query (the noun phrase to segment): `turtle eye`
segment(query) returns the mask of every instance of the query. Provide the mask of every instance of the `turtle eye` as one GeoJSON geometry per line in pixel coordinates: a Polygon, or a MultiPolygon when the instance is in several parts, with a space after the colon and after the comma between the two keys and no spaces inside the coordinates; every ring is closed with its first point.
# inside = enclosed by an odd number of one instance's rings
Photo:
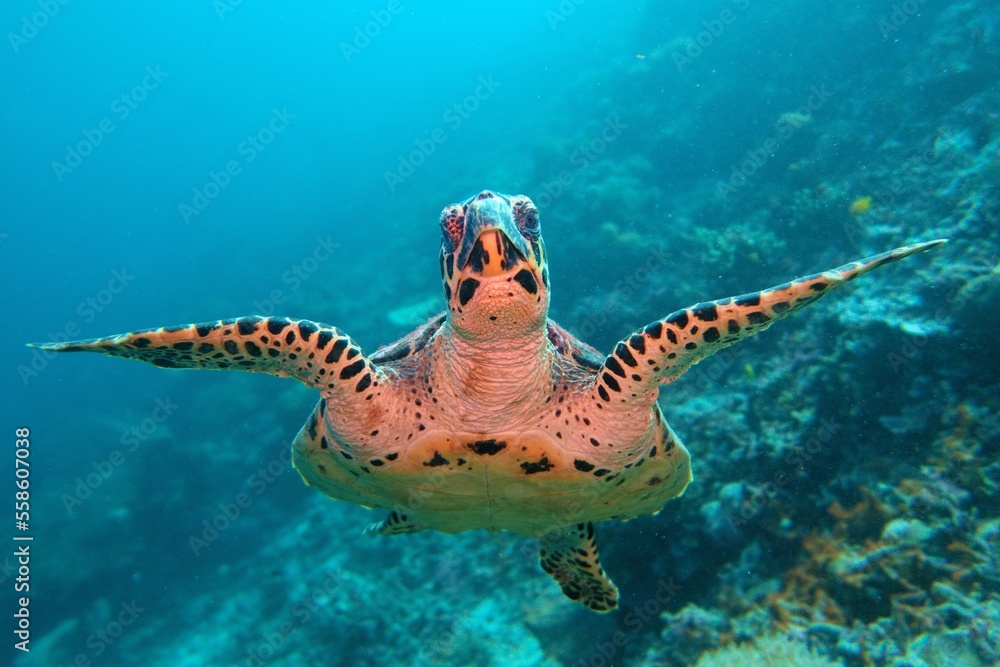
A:
{"type": "Polygon", "coordinates": [[[444,209],[442,213],[440,222],[443,234],[443,242],[446,248],[447,252],[453,252],[461,243],[465,228],[465,214],[462,208],[456,205],[452,205],[444,209]]]}
{"type": "Polygon", "coordinates": [[[540,225],[538,212],[532,201],[526,197],[518,197],[512,201],[515,219],[517,223],[519,231],[527,237],[531,239],[537,239],[540,234],[540,225]]]}

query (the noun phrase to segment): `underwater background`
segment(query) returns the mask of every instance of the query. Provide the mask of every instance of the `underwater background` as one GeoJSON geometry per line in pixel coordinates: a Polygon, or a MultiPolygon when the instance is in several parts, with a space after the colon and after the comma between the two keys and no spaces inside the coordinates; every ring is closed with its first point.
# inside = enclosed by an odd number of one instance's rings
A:
{"type": "Polygon", "coordinates": [[[0,264],[3,272],[4,436],[9,444],[6,490],[13,504],[15,428],[31,428],[31,654],[15,650],[16,542],[0,556],[5,641],[0,665],[497,665],[561,667],[724,665],[981,666],[1000,662],[1000,271],[1000,6],[988,0],[802,3],[789,0],[413,3],[403,0],[331,3],[11,1],[0,9],[0,264]],[[170,371],[83,355],[55,356],[23,345],[251,314],[312,318],[341,327],[371,353],[443,309],[437,261],[440,209],[484,189],[531,196],[540,210],[553,288],[552,318],[599,349],[682,306],[755,290],[910,242],[950,236],[948,245],[872,274],[758,337],[720,352],[660,392],[665,415],[691,452],[695,482],[657,516],[597,525],[603,563],[622,591],[620,610],[599,616],[569,601],[537,564],[537,544],[510,534],[417,534],[385,539],[361,535],[382,514],[333,502],[305,486],[289,464],[288,445],[316,402],[312,391],[294,382],[250,374],[170,371]]]}

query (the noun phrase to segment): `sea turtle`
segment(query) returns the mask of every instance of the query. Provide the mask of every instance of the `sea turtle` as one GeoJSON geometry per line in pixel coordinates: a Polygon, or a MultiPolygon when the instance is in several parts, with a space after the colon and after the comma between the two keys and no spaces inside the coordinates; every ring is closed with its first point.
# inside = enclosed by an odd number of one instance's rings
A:
{"type": "Polygon", "coordinates": [[[618,591],[600,566],[592,522],[653,514],[682,493],[692,478],[688,452],[666,422],[657,403],[660,388],[712,353],[753,334],[870,270],[941,244],[943,240],[913,244],[765,290],[683,308],[625,337],[605,356],[548,319],[549,277],[536,207],[529,198],[485,191],[442,211],[440,264],[447,310],[398,341],[367,356],[341,329],[307,320],[249,317],[139,331],[87,341],[43,344],[44,350],[97,352],[144,361],[165,368],[235,369],[292,377],[320,391],[321,399],[292,444],[294,464],[306,482],[334,499],[389,511],[385,519],[368,530],[388,536],[429,529],[452,533],[479,528],[508,531],[541,539],[541,564],[568,596],[601,613],[617,607],[618,591]]]}

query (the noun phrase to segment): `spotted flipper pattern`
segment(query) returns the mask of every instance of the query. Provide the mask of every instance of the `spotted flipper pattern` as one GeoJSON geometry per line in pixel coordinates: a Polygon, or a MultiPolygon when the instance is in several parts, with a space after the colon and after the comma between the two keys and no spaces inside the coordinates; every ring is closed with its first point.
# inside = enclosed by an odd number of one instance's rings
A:
{"type": "Polygon", "coordinates": [[[593,524],[587,521],[560,531],[550,532],[541,539],[540,559],[542,568],[558,582],[564,594],[571,599],[580,602],[589,609],[599,612],[609,612],[618,606],[618,589],[606,575],[601,567],[596,544],[593,524]]]}
{"type": "Polygon", "coordinates": [[[816,301],[830,291],[845,284],[874,269],[943,244],[947,240],[936,240],[905,246],[823,272],[811,275],[761,291],[695,305],[675,312],[663,319],[653,322],[617,344],[613,352],[605,359],[594,386],[595,398],[606,404],[633,404],[636,397],[646,393],[655,400],[655,390],[660,384],[669,383],[681,376],[688,368],[721,349],[766,329],[775,322],[816,301]]]}
{"type": "Polygon", "coordinates": [[[425,529],[424,527],[416,524],[409,516],[393,510],[383,521],[371,524],[364,530],[364,534],[395,535],[417,532],[425,529]]]}
{"type": "Polygon", "coordinates": [[[139,360],[166,368],[241,370],[295,378],[326,393],[338,391],[361,394],[371,387],[378,387],[380,371],[348,336],[330,326],[309,321],[278,318],[244,317],[212,322],[138,331],[98,339],[33,345],[44,350],[64,352],[86,351],[139,360]]]}

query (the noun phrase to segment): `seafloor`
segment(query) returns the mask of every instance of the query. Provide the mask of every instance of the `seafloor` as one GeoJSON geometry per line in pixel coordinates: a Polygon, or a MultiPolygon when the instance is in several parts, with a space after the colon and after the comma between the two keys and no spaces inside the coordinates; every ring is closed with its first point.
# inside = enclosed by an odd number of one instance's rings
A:
{"type": "MultiPolygon", "coordinates": [[[[201,442],[160,428],[153,439],[163,447],[104,503],[108,522],[129,522],[140,539],[116,549],[110,562],[47,562],[51,585],[69,599],[96,600],[42,637],[31,664],[69,664],[90,633],[120,610],[88,587],[97,579],[127,578],[138,560],[161,563],[163,580],[145,583],[159,612],[106,648],[108,663],[174,667],[205,664],[346,665],[664,666],[709,665],[982,666],[1000,664],[1000,284],[1000,10],[988,3],[961,3],[923,15],[921,39],[902,40],[893,62],[815,82],[826,98],[821,109],[784,108],[743,137],[748,161],[773,132],[792,133],[726,188],[703,170],[712,146],[693,143],[700,123],[735,93],[723,81],[661,98],[647,94],[675,78],[677,42],[581,76],[574,95],[546,101],[523,132],[447,192],[425,193],[437,207],[505,180],[513,165],[533,164],[535,178],[521,187],[539,203],[552,266],[553,317],[600,348],[677,307],[762,287],[917,240],[950,237],[949,245],[872,274],[756,338],[718,354],[660,393],[666,416],[691,450],[696,481],[657,517],[598,526],[604,566],[623,591],[621,611],[600,617],[569,603],[537,565],[535,545],[512,535],[424,534],[377,540],[360,533],[372,514],[300,492],[281,451],[294,430],[286,416],[309,413],[311,393],[293,384],[269,384],[257,393],[227,390],[236,379],[215,377],[187,404],[206,410],[201,442]],[[260,461],[277,463],[269,491],[203,551],[195,579],[162,544],[188,546],[186,527],[159,541],[157,506],[209,497],[215,487],[239,488],[246,474],[233,466],[233,448],[252,432],[260,461]],[[572,155],[618,116],[628,119],[614,141],[581,168],[572,155]],[[566,169],[575,195],[559,193],[553,184],[566,169]],[[581,106],[598,110],[590,124],[571,123],[581,106]],[[186,460],[185,476],[164,478],[157,473],[186,460]],[[689,163],[686,180],[677,183],[677,160],[689,163]],[[585,279],[596,265],[611,281],[585,279]]],[[[421,292],[404,295],[380,255],[361,256],[354,271],[386,276],[347,296],[318,286],[298,295],[288,312],[325,319],[331,311],[369,348],[386,343],[424,316],[419,305],[439,293],[431,272],[421,292]]],[[[102,530],[67,523],[51,553],[80,553],[102,530]]],[[[436,250],[399,244],[396,266],[434,266],[418,258],[436,250]]]]}

